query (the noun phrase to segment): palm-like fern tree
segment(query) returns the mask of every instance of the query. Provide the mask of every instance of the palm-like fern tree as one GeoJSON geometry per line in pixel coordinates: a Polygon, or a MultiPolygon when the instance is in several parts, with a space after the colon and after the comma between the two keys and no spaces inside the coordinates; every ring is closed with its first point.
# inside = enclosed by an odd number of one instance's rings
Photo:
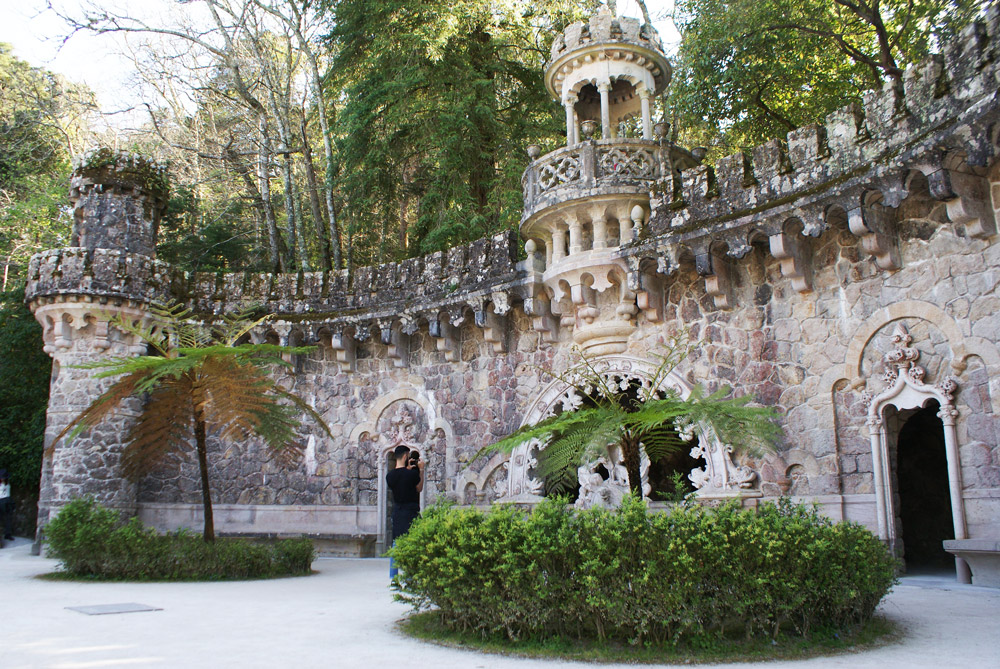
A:
{"type": "Polygon", "coordinates": [[[228,442],[241,442],[258,436],[266,446],[286,461],[294,461],[301,450],[296,434],[299,412],[307,414],[330,435],[329,427],[307,403],[275,382],[268,373],[272,368],[289,365],[281,356],[309,352],[312,347],[289,347],[267,344],[236,343],[246,334],[269,317],[253,320],[249,311],[225,317],[221,322],[208,326],[192,319],[190,310],[176,304],[151,307],[152,323],[145,326],[117,316],[111,321],[117,328],[146,342],[151,354],[138,357],[114,358],[86,364],[83,368],[98,369],[97,378],[120,377],[54,439],[51,448],[66,434],[71,439],[112,413],[127,397],[143,397],[142,413],[126,435],[121,464],[124,475],[135,480],[170,455],[189,451],[193,443],[201,475],[205,541],[215,541],[207,455],[207,440],[210,434],[228,442]]]}
{"type": "Polygon", "coordinates": [[[604,456],[614,463],[614,451],[619,450],[628,476],[630,491],[642,497],[640,466],[642,449],[652,461],[668,457],[686,446],[695,429],[743,451],[757,453],[771,449],[782,432],[771,407],[750,406],[753,396],[729,397],[731,389],[725,386],[710,395],[697,385],[686,398],[673,388],[661,388],[669,373],[689,354],[691,346],[684,336],[671,341],[649,381],[626,389],[611,382],[586,357],[564,374],[546,373],[575,389],[583,401],[577,410],[563,412],[519,429],[507,437],[483,449],[482,453],[511,450],[536,438],[546,446],[539,452],[536,473],[546,479],[549,489],[559,492],[571,490],[577,480],[577,466],[604,456]]]}

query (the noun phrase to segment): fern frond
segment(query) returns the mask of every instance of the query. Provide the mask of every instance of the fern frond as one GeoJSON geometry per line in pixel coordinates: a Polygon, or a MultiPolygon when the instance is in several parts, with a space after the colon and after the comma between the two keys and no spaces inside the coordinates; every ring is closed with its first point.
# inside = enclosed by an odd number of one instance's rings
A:
{"type": "Polygon", "coordinates": [[[191,379],[185,376],[178,379],[171,379],[163,383],[150,394],[141,414],[130,430],[126,445],[123,450],[122,469],[124,475],[133,480],[137,479],[169,455],[182,452],[190,448],[193,437],[194,412],[191,400],[191,379]]]}
{"type": "Polygon", "coordinates": [[[147,370],[140,370],[127,375],[115,382],[69,423],[55,436],[46,449],[45,456],[50,455],[59,441],[68,435],[69,440],[73,440],[82,432],[95,426],[114,411],[124,399],[135,394],[137,385],[146,377],[147,370]]]}

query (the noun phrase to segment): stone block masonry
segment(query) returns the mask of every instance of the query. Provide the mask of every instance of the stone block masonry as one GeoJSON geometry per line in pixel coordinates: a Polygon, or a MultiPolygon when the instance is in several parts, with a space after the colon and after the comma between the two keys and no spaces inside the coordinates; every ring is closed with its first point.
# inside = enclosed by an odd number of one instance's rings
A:
{"type": "MultiPolygon", "coordinates": [[[[755,458],[705,438],[691,477],[702,500],[739,499],[749,506],[782,495],[817,501],[829,516],[864,522],[903,555],[916,539],[900,472],[916,448],[902,429],[922,408],[936,407],[948,445],[941,500],[956,539],[1000,538],[1000,198],[1000,12],[993,6],[940,55],[907,69],[902,89],[886,87],[812,125],[710,166],[661,137],[588,139],[568,126],[566,148],[534,158],[525,175],[524,257],[512,232],[428,256],[347,273],[187,274],[153,258],[157,200],[136,183],[105,188],[94,173],[77,193],[78,247],[40,253],[30,265],[27,298],[44,328],[46,348],[56,359],[47,433],[51,436],[100,389],[96,380],[68,365],[100,356],[143,353],[107,323],[114,312],[144,318],[150,302],[178,298],[208,320],[253,301],[276,316],[253,340],[318,346],[312,354],[299,356],[281,381],[311,402],[333,428],[333,440],[304,426],[305,457],[293,469],[280,465],[255,444],[231,450],[214,443],[210,456],[221,532],[308,533],[384,548],[388,452],[400,442],[419,450],[428,462],[424,503],[444,494],[463,503],[536,500],[541,485],[532,470],[533,450],[472,461],[479,449],[550,411],[571,408],[575,398],[549,375],[572,366],[579,346],[593,354],[610,378],[642,378],[670,336],[686,329],[700,342],[669,382],[682,392],[696,384],[729,387],[779,409],[786,436],[776,452],[755,458]]],[[[199,523],[197,464],[171,461],[133,487],[116,476],[115,448],[137,406],[129,406],[111,423],[68,445],[56,443],[43,473],[42,517],[76,494],[95,494],[166,528],[199,523]]],[[[583,48],[622,72],[604,113],[630,113],[647,87],[667,85],[667,69],[635,71],[636,55],[659,47],[655,37],[595,16],[596,24],[573,24],[558,43],[553,63],[569,72],[573,50],[583,48]],[[612,47],[593,48],[592,39],[606,29],[612,47]]],[[[598,111],[582,88],[566,101],[571,125],[598,111]]]]}

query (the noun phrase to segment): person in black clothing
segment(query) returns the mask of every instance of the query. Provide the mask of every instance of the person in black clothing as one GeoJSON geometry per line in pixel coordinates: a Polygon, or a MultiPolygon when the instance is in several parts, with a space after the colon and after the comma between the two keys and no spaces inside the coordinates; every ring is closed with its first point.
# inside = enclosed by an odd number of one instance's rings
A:
{"type": "MultiPolygon", "coordinates": [[[[3,540],[13,540],[12,528],[14,505],[6,469],[0,469],[0,522],[3,526],[3,540]]],[[[2,541],[0,541],[0,546],[2,546],[2,541]]]]}
{"type": "MultiPolygon", "coordinates": [[[[420,513],[419,495],[423,487],[423,479],[424,461],[419,459],[419,453],[414,453],[414,458],[410,458],[410,449],[404,445],[399,445],[394,450],[396,466],[386,475],[386,482],[393,495],[392,530],[392,543],[408,531],[412,522],[420,513]]],[[[396,577],[398,571],[390,558],[390,578],[396,577]]]]}

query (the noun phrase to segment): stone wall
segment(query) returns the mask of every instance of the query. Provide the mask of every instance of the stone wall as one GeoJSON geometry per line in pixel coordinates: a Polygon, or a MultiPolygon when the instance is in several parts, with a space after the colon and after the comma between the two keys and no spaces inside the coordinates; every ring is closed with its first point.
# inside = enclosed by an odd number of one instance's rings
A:
{"type": "MultiPolygon", "coordinates": [[[[687,328],[700,344],[677,371],[679,384],[727,385],[781,411],[785,437],[777,452],[756,458],[737,454],[735,464],[750,473],[724,491],[749,503],[785,494],[818,501],[829,515],[877,525],[870,402],[886,387],[897,325],[906,325],[928,388],[953,381],[964,515],[970,537],[1000,537],[1000,250],[996,236],[1000,196],[1000,99],[1000,11],[993,8],[939,56],[907,70],[903,90],[888,87],[814,125],[740,155],[657,180],[649,220],[634,241],[619,245],[612,260],[628,274],[586,306],[544,289],[545,261],[530,250],[521,263],[515,236],[506,233],[440,254],[347,273],[189,275],[117,244],[115,235],[91,236],[114,248],[65,249],[41,254],[31,261],[27,294],[57,362],[49,415],[49,440],[101,385],[62,364],[112,352],[141,353],[108,325],[108,311],[125,310],[142,319],[145,303],[178,298],[208,319],[252,302],[277,315],[274,321],[250,336],[256,341],[318,345],[316,352],[297,358],[282,382],[312,403],[333,428],[333,440],[304,427],[305,457],[291,470],[269,459],[259,444],[212,445],[214,498],[225,511],[216,521],[221,532],[308,532],[345,537],[384,537],[386,530],[384,475],[388,450],[401,442],[421,451],[429,464],[425,503],[441,493],[467,503],[518,497],[530,466],[516,457],[473,458],[479,449],[516,428],[537,408],[540,397],[559,397],[551,375],[574,364],[573,335],[585,306],[591,319],[616,322],[628,333],[622,360],[653,361],[669,337],[687,328]]],[[[115,478],[113,454],[130,413],[70,447],[57,444],[43,474],[43,507],[54,507],[75,493],[100,493],[116,504],[138,503],[141,515],[165,528],[198,522],[198,477],[194,462],[168,462],[133,490],[115,478]]],[[[82,212],[83,225],[125,225],[128,215],[108,220],[82,212]]]]}

